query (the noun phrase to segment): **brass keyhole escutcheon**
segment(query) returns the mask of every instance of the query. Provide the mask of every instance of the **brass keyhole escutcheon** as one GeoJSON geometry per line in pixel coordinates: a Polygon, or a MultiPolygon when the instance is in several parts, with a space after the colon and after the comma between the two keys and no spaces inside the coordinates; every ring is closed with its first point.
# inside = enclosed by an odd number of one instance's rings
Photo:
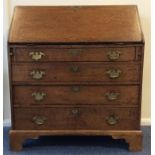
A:
{"type": "Polygon", "coordinates": [[[79,115],[80,113],[80,109],[78,108],[73,108],[71,111],[71,113],[75,116],[79,115]]]}
{"type": "Polygon", "coordinates": [[[70,55],[75,56],[77,56],[81,54],[82,52],[82,50],[80,49],[70,49],[69,51],[70,55]]]}
{"type": "Polygon", "coordinates": [[[72,86],[71,89],[71,91],[76,92],[80,92],[80,87],[78,86],[72,86]]]}
{"type": "Polygon", "coordinates": [[[71,72],[76,73],[80,72],[80,68],[77,66],[71,66],[70,69],[71,72]]]}

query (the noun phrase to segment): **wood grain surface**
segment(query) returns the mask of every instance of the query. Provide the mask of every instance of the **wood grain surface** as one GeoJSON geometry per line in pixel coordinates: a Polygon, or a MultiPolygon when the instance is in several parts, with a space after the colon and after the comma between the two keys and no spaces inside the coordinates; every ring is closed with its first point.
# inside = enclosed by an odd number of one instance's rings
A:
{"type": "Polygon", "coordinates": [[[12,118],[12,128],[10,131],[10,149],[17,151],[21,150],[24,140],[32,138],[37,138],[43,135],[101,135],[108,135],[115,139],[124,139],[129,145],[129,151],[140,151],[142,148],[142,132],[140,128],[141,108],[142,84],[144,49],[144,40],[140,24],[137,6],[131,5],[121,6],[52,6],[18,6],[15,8],[9,35],[8,44],[9,75],[10,83],[11,114],[12,118]],[[110,59],[109,52],[112,57],[118,57],[114,60],[110,59]]]}
{"type": "Polygon", "coordinates": [[[36,6],[29,7],[25,6],[20,6],[15,8],[14,17],[12,21],[12,26],[10,30],[9,43],[62,43],[91,42],[142,42],[143,39],[138,16],[137,7],[135,6],[88,6],[76,7],[72,6],[52,7],[48,6],[44,7],[40,6],[36,7],[36,6]]]}

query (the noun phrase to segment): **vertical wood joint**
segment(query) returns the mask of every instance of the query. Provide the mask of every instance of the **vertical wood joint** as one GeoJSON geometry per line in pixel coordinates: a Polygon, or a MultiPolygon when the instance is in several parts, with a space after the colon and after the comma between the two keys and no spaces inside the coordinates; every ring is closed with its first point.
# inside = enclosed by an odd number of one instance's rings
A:
{"type": "Polygon", "coordinates": [[[141,47],[136,47],[136,59],[137,61],[141,61],[142,59],[143,54],[142,53],[141,47]]]}

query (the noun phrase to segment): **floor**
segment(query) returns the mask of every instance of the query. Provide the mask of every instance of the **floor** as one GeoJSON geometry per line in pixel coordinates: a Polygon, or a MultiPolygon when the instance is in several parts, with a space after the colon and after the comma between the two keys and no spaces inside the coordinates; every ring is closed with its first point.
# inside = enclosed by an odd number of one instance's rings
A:
{"type": "Polygon", "coordinates": [[[45,137],[41,137],[37,140],[27,140],[24,144],[23,150],[19,152],[13,152],[9,150],[9,138],[8,134],[9,130],[9,127],[4,127],[3,139],[4,141],[3,147],[4,155],[151,155],[151,127],[147,126],[148,127],[142,127],[143,133],[144,133],[143,146],[143,151],[139,152],[129,152],[128,149],[128,144],[123,140],[114,140],[109,137],[57,137],[51,137],[53,136],[45,137]]]}

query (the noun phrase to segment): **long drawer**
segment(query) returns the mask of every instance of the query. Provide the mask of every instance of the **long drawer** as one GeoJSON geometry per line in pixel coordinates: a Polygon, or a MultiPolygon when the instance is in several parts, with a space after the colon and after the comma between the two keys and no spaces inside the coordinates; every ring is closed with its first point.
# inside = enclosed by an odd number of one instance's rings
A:
{"type": "Polygon", "coordinates": [[[113,63],[94,62],[88,63],[90,62],[65,62],[67,63],[59,62],[55,62],[51,63],[16,63],[12,65],[12,80],[15,82],[22,82],[20,81],[27,82],[79,82],[94,82],[92,81],[101,82],[135,82],[139,81],[140,75],[140,65],[137,63],[131,62],[133,63],[121,63],[117,62],[117,63],[113,62],[113,63]]]}
{"type": "Polygon", "coordinates": [[[35,106],[54,105],[59,104],[57,105],[68,104],[92,104],[111,105],[116,106],[120,105],[127,106],[138,105],[139,90],[139,86],[130,85],[124,86],[115,86],[111,85],[109,86],[101,85],[97,86],[91,85],[86,86],[84,85],[66,85],[64,86],[16,86],[13,88],[14,96],[14,105],[23,106],[35,106]]]}
{"type": "Polygon", "coordinates": [[[66,107],[44,108],[14,108],[13,118],[14,120],[14,129],[19,130],[23,130],[27,129],[32,130],[70,130],[74,129],[83,130],[122,130],[139,129],[139,125],[138,120],[139,113],[137,108],[115,108],[99,106],[94,106],[96,107],[66,107]]]}
{"type": "Polygon", "coordinates": [[[14,55],[12,60],[15,62],[33,62],[37,61],[41,62],[56,61],[131,61],[135,60],[135,47],[127,47],[123,48],[119,47],[115,47],[109,48],[111,47],[105,48],[107,47],[103,47],[79,48],[75,48],[71,47],[65,48],[49,48],[42,46],[40,47],[18,47],[14,49],[14,55]]]}

